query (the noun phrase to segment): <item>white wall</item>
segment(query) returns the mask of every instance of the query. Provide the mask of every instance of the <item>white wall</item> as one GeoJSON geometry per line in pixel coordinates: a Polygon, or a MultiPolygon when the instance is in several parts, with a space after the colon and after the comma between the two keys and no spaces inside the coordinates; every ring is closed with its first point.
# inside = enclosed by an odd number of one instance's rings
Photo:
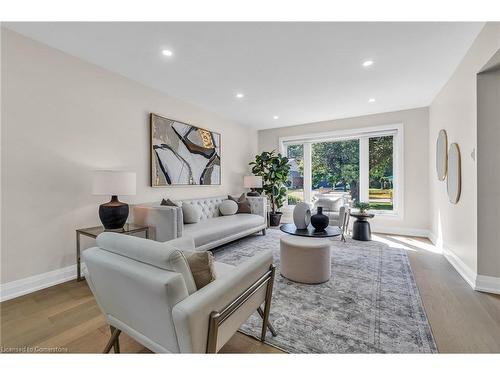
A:
{"type": "MultiPolygon", "coordinates": [[[[500,23],[487,23],[450,79],[437,96],[430,106],[429,113],[429,154],[431,226],[434,241],[443,247],[450,254],[449,258],[462,273],[463,277],[473,278],[477,272],[477,167],[471,153],[482,145],[477,145],[477,99],[476,76],[481,69],[500,47],[500,23]],[[461,150],[462,162],[462,191],[460,201],[456,204],[451,204],[448,199],[445,182],[441,182],[437,180],[435,169],[435,143],[440,129],[445,129],[448,134],[449,143],[457,142],[461,150]]],[[[491,173],[498,173],[498,169],[491,173]]],[[[468,280],[471,284],[474,280],[468,280]]]]}
{"type": "Polygon", "coordinates": [[[91,171],[95,169],[112,168],[137,171],[137,195],[121,199],[130,203],[158,200],[164,197],[178,198],[212,196],[242,191],[242,176],[248,172],[248,163],[257,151],[256,132],[223,119],[212,113],[168,96],[5,29],[2,29],[2,81],[1,85],[2,135],[1,141],[2,213],[1,284],[75,264],[75,229],[99,224],[97,206],[110,198],[91,195],[91,171]],[[222,186],[203,187],[149,188],[149,116],[152,112],[217,131],[222,134],[222,186]]]}
{"type": "Polygon", "coordinates": [[[498,230],[499,226],[498,217],[500,210],[500,94],[500,50],[496,55],[497,66],[495,70],[489,70],[478,75],[477,85],[478,101],[478,127],[477,131],[478,139],[477,157],[478,195],[478,274],[495,277],[500,277],[500,245],[498,239],[498,230]]]}
{"type": "Polygon", "coordinates": [[[372,229],[378,231],[427,236],[429,227],[429,214],[425,205],[428,195],[428,170],[429,166],[428,159],[428,108],[418,108],[414,109],[364,116],[345,119],[326,121],[295,126],[263,130],[259,131],[259,152],[279,149],[279,137],[300,135],[340,130],[371,127],[399,123],[403,123],[404,135],[404,215],[402,219],[379,216],[372,220],[372,229]]]}

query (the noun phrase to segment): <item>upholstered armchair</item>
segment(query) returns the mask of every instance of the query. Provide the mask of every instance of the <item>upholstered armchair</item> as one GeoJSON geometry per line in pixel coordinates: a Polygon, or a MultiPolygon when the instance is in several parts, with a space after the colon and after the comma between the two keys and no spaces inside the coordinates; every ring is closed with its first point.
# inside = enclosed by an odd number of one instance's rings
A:
{"type": "Polygon", "coordinates": [[[347,233],[349,222],[350,208],[348,200],[344,194],[318,194],[314,203],[314,211],[316,211],[318,206],[323,208],[323,212],[329,219],[329,225],[334,226],[338,226],[342,231],[341,238],[345,243],[345,236],[347,233]]]}
{"type": "Polygon", "coordinates": [[[263,252],[236,266],[215,262],[216,279],[198,291],[184,253],[195,250],[192,238],[183,237],[163,243],[114,233],[104,233],[97,237],[97,246],[83,251],[83,259],[86,265],[86,279],[111,329],[111,337],[104,351],[109,352],[112,346],[119,353],[119,334],[123,331],[153,352],[168,353],[216,353],[251,315],[257,310],[264,320],[260,340],[265,341],[267,327],[276,334],[269,322],[269,315],[275,268],[272,263],[272,252],[263,252]]]}

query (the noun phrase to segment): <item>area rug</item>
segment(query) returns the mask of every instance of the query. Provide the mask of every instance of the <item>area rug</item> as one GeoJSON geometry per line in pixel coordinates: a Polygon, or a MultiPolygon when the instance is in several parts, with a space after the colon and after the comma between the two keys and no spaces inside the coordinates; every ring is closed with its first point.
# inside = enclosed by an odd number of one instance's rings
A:
{"type": "MultiPolygon", "coordinates": [[[[270,317],[272,323],[278,332],[278,336],[274,337],[268,332],[267,341],[291,353],[433,353],[437,350],[405,250],[376,241],[362,242],[349,239],[344,243],[337,239],[333,240],[331,257],[332,277],[328,282],[317,285],[307,285],[290,281],[280,275],[279,238],[284,234],[278,230],[269,230],[266,236],[254,235],[221,247],[214,252],[215,260],[236,265],[264,250],[271,249],[274,255],[274,263],[277,267],[270,317]]],[[[253,314],[241,328],[244,333],[259,337],[262,321],[258,314],[253,314]]]]}

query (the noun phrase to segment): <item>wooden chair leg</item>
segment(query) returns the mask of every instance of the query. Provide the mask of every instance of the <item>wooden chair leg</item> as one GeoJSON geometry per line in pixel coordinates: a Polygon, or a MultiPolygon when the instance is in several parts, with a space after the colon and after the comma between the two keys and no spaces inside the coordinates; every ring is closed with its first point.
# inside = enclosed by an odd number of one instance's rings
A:
{"type": "Polygon", "coordinates": [[[110,352],[112,346],[113,348],[114,346],[114,352],[116,353],[120,353],[119,342],[119,336],[121,332],[121,330],[114,328],[116,327],[110,326],[111,334],[111,336],[103,352],[104,353],[106,354],[110,352]]]}

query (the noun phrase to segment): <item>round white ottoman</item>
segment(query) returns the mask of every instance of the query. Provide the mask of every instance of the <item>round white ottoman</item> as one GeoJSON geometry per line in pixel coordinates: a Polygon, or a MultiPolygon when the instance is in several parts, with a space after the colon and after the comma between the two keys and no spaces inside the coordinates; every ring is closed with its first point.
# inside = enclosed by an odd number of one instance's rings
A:
{"type": "Polygon", "coordinates": [[[331,259],[330,254],[331,240],[324,238],[313,238],[289,235],[280,237],[280,266],[282,276],[293,281],[310,284],[316,284],[325,282],[329,280],[331,275],[331,259]]]}

